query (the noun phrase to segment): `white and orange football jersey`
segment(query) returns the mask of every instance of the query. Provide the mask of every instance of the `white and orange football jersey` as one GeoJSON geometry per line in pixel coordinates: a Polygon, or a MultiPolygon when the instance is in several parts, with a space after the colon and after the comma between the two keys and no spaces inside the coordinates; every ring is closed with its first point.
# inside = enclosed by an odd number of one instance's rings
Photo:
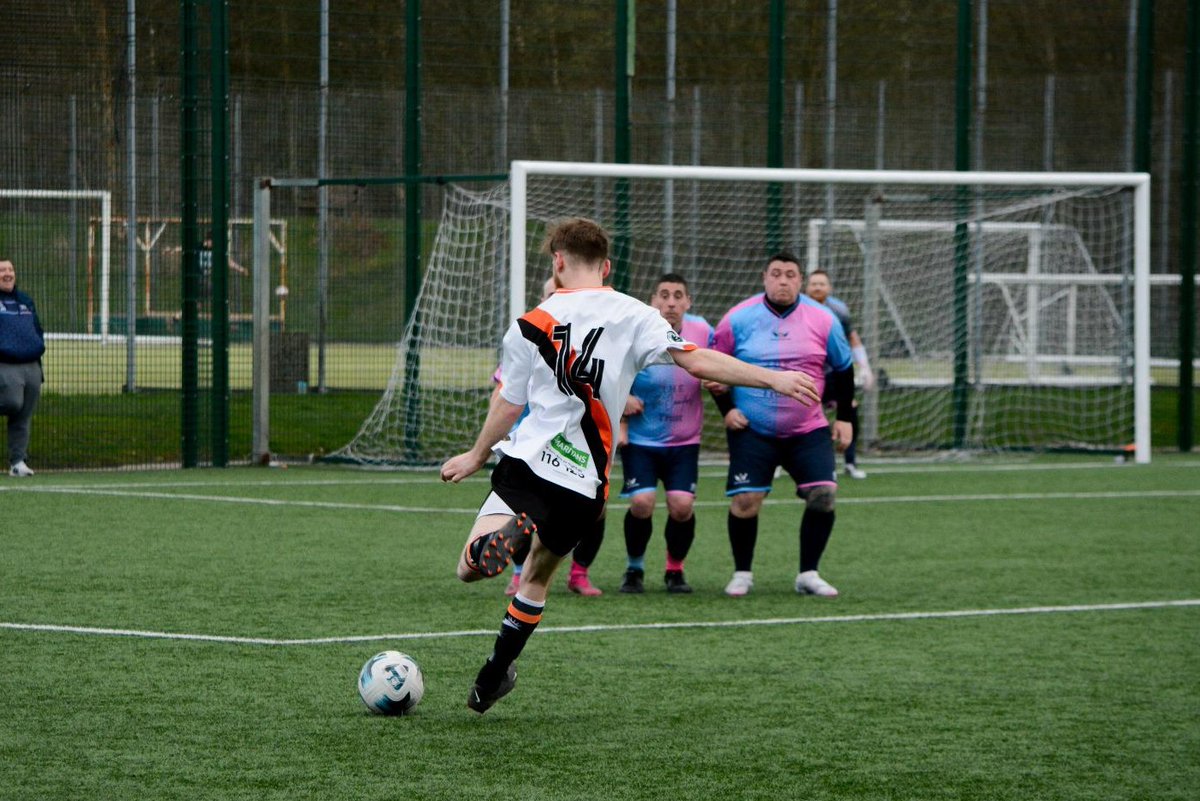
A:
{"type": "Polygon", "coordinates": [[[512,324],[503,340],[501,396],[510,403],[529,406],[529,412],[506,439],[494,446],[496,452],[525,461],[538,476],[591,498],[600,490],[606,499],[615,434],[630,388],[637,373],[651,364],[672,363],[671,350],[692,350],[698,346],[680,337],[657,310],[636,299],[607,287],[560,290],[512,324]]]}

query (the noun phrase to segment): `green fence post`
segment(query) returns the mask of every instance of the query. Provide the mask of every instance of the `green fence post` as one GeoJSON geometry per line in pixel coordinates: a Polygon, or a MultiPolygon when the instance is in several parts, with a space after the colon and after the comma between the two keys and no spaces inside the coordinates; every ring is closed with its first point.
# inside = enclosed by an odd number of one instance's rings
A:
{"type": "Polygon", "coordinates": [[[199,150],[198,41],[197,0],[181,0],[181,37],[183,45],[181,63],[181,193],[182,281],[181,304],[181,464],[187,469],[198,465],[198,333],[199,247],[198,224],[199,150]]]}
{"type": "MultiPolygon", "coordinates": [[[[614,162],[619,163],[631,163],[630,81],[634,73],[635,43],[636,36],[634,16],[635,0],[616,0],[614,100],[614,162]]],[[[612,279],[614,288],[623,292],[628,290],[629,282],[628,258],[631,247],[631,234],[629,230],[630,188],[628,178],[615,181],[615,227],[612,252],[612,279]]]]}
{"type": "MultiPolygon", "coordinates": [[[[969,212],[969,189],[961,185],[956,191],[957,221],[954,234],[955,250],[955,265],[953,283],[954,328],[953,401],[953,448],[962,448],[966,441],[969,401],[969,328],[968,305],[969,235],[967,220],[969,212]]],[[[970,105],[972,46],[972,0],[959,0],[958,9],[957,52],[955,98],[955,167],[957,171],[970,171],[970,105]]]]}
{"type": "MultiPolygon", "coordinates": [[[[783,110],[784,70],[783,66],[785,17],[783,0],[771,0],[769,15],[770,26],[769,39],[767,149],[767,167],[780,169],[783,165],[783,132],[782,128],[783,110]]],[[[777,183],[767,183],[766,248],[771,252],[778,252],[782,247],[782,186],[777,183]]]]}
{"type": "Polygon", "coordinates": [[[211,419],[212,465],[219,467],[227,466],[229,455],[229,405],[228,268],[228,201],[229,167],[227,158],[229,86],[228,32],[228,0],[210,0],[211,52],[211,208],[211,320],[212,360],[211,419]]]}
{"type": "Polygon", "coordinates": [[[420,332],[416,303],[421,279],[421,200],[424,185],[418,180],[422,170],[421,147],[421,8],[419,0],[409,0],[406,6],[405,132],[404,164],[405,168],[405,319],[410,333],[406,345],[405,376],[405,446],[409,462],[420,462],[420,402],[421,398],[419,338],[420,332]]]}
{"type": "Polygon", "coordinates": [[[1198,150],[1200,146],[1199,113],[1200,103],[1200,0],[1189,0],[1187,10],[1186,35],[1187,40],[1184,112],[1184,133],[1180,214],[1180,262],[1181,284],[1179,296],[1179,396],[1178,445],[1181,452],[1191,452],[1194,440],[1194,406],[1195,402],[1193,360],[1195,352],[1195,283],[1197,230],[1198,150]]]}

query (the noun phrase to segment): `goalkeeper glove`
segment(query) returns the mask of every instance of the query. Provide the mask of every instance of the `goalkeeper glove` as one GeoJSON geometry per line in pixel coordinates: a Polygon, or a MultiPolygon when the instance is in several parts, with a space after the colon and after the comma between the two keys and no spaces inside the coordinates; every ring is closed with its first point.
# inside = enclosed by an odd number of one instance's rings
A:
{"type": "Polygon", "coordinates": [[[852,354],[856,369],[856,374],[861,377],[864,391],[869,391],[873,389],[875,385],[875,377],[869,363],[868,357],[865,348],[861,345],[852,348],[852,354]]]}

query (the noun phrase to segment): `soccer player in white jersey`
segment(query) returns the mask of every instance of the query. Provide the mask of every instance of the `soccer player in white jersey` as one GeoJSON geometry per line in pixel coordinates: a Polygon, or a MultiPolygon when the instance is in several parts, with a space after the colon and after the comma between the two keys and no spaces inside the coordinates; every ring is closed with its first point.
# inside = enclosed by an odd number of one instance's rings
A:
{"type": "MultiPolygon", "coordinates": [[[[604,539],[606,524],[606,518],[603,513],[589,528],[572,552],[572,559],[567,586],[568,590],[585,597],[598,597],[604,593],[592,584],[589,575],[589,569],[596,557],[604,539]]],[[[515,596],[519,589],[520,578],[526,553],[516,553],[513,558],[512,577],[504,592],[508,596],[515,596]]],[[[540,301],[544,301],[557,290],[555,280],[552,276],[543,284],[540,301]]],[[[501,370],[498,366],[493,375],[495,386],[493,394],[499,393],[502,382],[501,370]]]]}
{"type": "MultiPolygon", "coordinates": [[[[631,503],[624,519],[627,566],[620,592],[644,593],[645,552],[652,535],[658,483],[662,481],[666,495],[667,519],[665,526],[666,559],[664,582],[669,593],[689,593],[693,590],[684,577],[683,567],[695,535],[694,504],[703,416],[701,382],[676,364],[653,364],[637,374],[626,407],[628,442],[620,450],[625,481],[620,495],[631,503]]],[[[711,347],[714,331],[703,317],[690,314],[691,298],[685,278],[675,272],[660,276],[650,301],[679,335],[703,347],[711,347]]]]}
{"type": "Polygon", "coordinates": [[[518,593],[510,603],[491,655],[480,670],[468,695],[468,707],[481,714],[514,688],[516,678],[515,661],[541,618],[549,585],[557,567],[578,541],[582,531],[602,513],[607,498],[614,441],[622,411],[635,375],[649,364],[673,361],[697,377],[727,384],[770,389],[799,404],[811,405],[821,398],[815,381],[803,372],[775,371],[747,364],[714,350],[700,349],[677,334],[656,309],[602,284],[610,269],[607,234],[596,222],[572,217],[551,228],[545,244],[559,291],[512,324],[504,338],[501,369],[504,380],[472,448],[442,464],[441,479],[457,483],[482,468],[495,448],[501,457],[492,474],[492,489],[484,501],[458,560],[458,577],[467,582],[501,574],[514,553],[529,547],[518,593]],[[506,439],[527,403],[530,411],[506,439]]]}

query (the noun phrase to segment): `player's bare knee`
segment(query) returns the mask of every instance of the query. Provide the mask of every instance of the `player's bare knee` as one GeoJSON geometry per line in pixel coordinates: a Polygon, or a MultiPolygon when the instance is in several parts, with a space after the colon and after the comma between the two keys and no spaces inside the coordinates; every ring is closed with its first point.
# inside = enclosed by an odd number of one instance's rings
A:
{"type": "Polygon", "coordinates": [[[746,493],[741,493],[731,496],[731,512],[735,517],[744,518],[753,517],[759,514],[765,493],[748,492],[746,493]]]}
{"type": "Polygon", "coordinates": [[[694,498],[690,496],[681,495],[679,496],[668,496],[668,511],[671,519],[677,522],[685,522],[693,516],[694,510],[694,498]]]}
{"type": "Polygon", "coordinates": [[[824,485],[799,490],[799,495],[805,501],[806,509],[821,512],[831,512],[835,510],[836,500],[836,487],[824,485]]]}
{"type": "Polygon", "coordinates": [[[630,511],[635,518],[644,519],[652,516],[655,506],[656,494],[651,492],[645,492],[634,495],[630,497],[630,511]]]}

